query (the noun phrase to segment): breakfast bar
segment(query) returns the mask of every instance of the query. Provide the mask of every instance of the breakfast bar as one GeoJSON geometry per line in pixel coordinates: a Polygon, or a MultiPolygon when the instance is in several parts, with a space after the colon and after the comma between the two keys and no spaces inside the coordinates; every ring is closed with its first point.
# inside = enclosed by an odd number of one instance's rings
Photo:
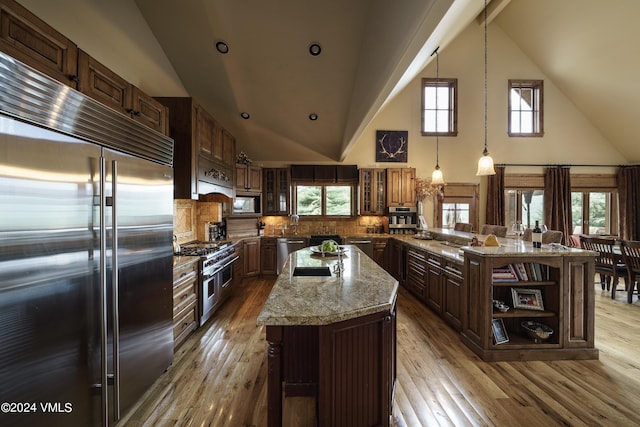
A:
{"type": "Polygon", "coordinates": [[[285,396],[308,396],[316,398],[318,426],[361,425],[388,425],[391,412],[395,373],[396,321],[395,317],[398,282],[356,246],[346,245],[340,254],[317,253],[313,247],[299,250],[290,255],[269,296],[257,320],[258,325],[265,325],[268,344],[268,413],[269,426],[280,426],[282,422],[283,391],[285,396]]]}

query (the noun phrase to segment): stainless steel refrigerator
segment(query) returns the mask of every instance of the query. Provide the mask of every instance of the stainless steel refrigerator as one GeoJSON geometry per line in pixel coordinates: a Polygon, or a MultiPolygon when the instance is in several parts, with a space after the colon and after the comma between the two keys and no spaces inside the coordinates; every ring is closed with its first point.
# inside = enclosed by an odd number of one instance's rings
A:
{"type": "Polygon", "coordinates": [[[173,190],[172,167],[173,141],[0,53],[0,406],[0,426],[83,426],[116,424],[173,361],[172,302],[172,266],[173,190]]]}

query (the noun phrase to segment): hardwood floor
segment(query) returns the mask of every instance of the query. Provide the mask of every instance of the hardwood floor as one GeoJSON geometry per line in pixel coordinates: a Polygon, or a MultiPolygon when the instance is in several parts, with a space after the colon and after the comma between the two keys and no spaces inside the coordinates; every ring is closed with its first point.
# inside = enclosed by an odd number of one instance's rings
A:
{"type": "MultiPolygon", "coordinates": [[[[600,351],[600,360],[537,362],[483,362],[464,346],[456,333],[402,288],[398,300],[398,366],[393,422],[396,427],[413,426],[640,426],[640,303],[627,304],[625,291],[617,292],[615,301],[596,285],[596,345],[600,351]]],[[[207,325],[194,333],[177,352],[174,363],[118,426],[266,426],[266,345],[264,328],[256,326],[255,321],[274,280],[248,279],[207,325]]],[[[313,425],[313,407],[307,399],[287,399],[285,406],[288,426],[313,425]]]]}

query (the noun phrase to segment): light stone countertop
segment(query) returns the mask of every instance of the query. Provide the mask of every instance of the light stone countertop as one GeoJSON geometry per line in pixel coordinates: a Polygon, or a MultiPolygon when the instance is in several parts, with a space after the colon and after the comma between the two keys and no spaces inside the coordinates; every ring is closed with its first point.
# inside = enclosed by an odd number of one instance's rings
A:
{"type": "Polygon", "coordinates": [[[258,325],[278,325],[282,326],[305,325],[325,325],[364,316],[370,314],[392,310],[397,296],[399,282],[355,246],[345,244],[346,254],[343,258],[344,270],[339,278],[333,271],[334,266],[338,261],[337,255],[324,257],[312,252],[310,248],[305,248],[290,254],[257,320],[258,325]],[[295,266],[314,267],[328,266],[333,275],[325,277],[292,276],[295,266]]]}

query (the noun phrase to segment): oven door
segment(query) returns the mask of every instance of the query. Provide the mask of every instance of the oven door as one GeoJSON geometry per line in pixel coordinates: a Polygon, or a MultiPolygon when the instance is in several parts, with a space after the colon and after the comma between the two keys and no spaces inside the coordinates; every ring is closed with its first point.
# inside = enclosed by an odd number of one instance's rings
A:
{"type": "Polygon", "coordinates": [[[233,280],[233,266],[234,262],[238,260],[239,256],[236,256],[229,260],[228,260],[218,272],[219,276],[220,290],[221,297],[223,300],[227,298],[231,295],[232,291],[231,287],[233,280]]]}
{"type": "Polygon", "coordinates": [[[209,273],[203,274],[202,282],[200,290],[200,297],[201,305],[199,326],[201,326],[210,318],[214,311],[220,300],[220,294],[219,275],[217,271],[211,270],[213,272],[209,273]]]}

